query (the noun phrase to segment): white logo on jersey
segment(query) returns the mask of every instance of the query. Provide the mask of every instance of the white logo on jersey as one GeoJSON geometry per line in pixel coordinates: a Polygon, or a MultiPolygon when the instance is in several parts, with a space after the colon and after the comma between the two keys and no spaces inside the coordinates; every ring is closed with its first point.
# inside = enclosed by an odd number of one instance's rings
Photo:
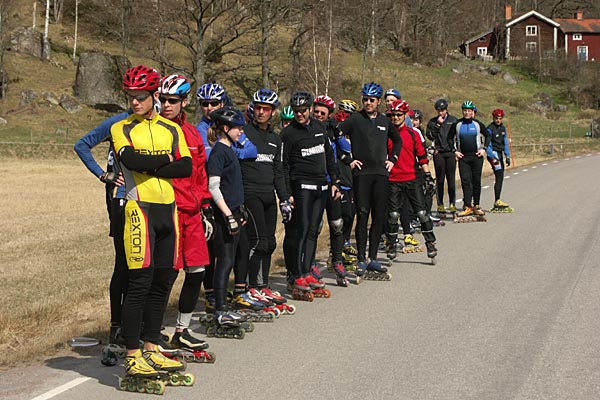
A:
{"type": "Polygon", "coordinates": [[[274,155],[272,154],[258,154],[257,153],[256,162],[261,162],[272,163],[274,159],[274,155]]]}
{"type": "Polygon", "coordinates": [[[324,148],[324,144],[320,144],[318,145],[310,148],[304,149],[301,150],[301,153],[302,157],[306,157],[311,156],[317,154],[323,153],[325,152],[324,148]]]}

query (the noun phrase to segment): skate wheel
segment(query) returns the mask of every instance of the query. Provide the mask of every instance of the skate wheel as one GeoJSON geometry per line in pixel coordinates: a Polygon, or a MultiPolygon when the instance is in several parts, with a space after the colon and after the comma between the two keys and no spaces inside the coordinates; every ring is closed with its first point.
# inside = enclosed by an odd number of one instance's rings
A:
{"type": "Polygon", "coordinates": [[[296,306],[294,305],[288,305],[286,311],[288,314],[292,315],[296,313],[296,306]]]}
{"type": "Polygon", "coordinates": [[[281,310],[277,309],[278,308],[273,308],[273,311],[275,318],[279,318],[279,317],[281,314],[281,310]]]}
{"type": "Polygon", "coordinates": [[[126,391],[127,389],[128,384],[127,383],[123,378],[119,378],[118,389],[122,391],[126,391]]]}
{"type": "Polygon", "coordinates": [[[128,381],[126,387],[127,385],[127,391],[131,392],[135,392],[136,390],[136,386],[135,382],[131,381],[128,381]]]}
{"type": "Polygon", "coordinates": [[[388,272],[385,276],[384,280],[387,281],[391,281],[392,277],[393,276],[389,273],[388,272]]]}
{"type": "Polygon", "coordinates": [[[327,289],[325,289],[323,293],[323,297],[326,298],[330,298],[331,296],[331,291],[327,289]]]}
{"type": "Polygon", "coordinates": [[[193,385],[195,382],[195,377],[194,375],[190,373],[185,373],[182,378],[182,382],[184,386],[193,386],[193,385]]]}
{"type": "Polygon", "coordinates": [[[431,259],[431,263],[432,265],[436,265],[436,258],[434,257],[432,258],[431,259]]]}
{"type": "Polygon", "coordinates": [[[237,339],[241,340],[244,339],[245,335],[245,330],[243,329],[241,329],[234,337],[237,339]]]}
{"type": "Polygon", "coordinates": [[[181,376],[178,374],[172,374],[171,376],[170,374],[169,384],[172,386],[180,386],[182,382],[181,381],[181,376]]]}
{"type": "Polygon", "coordinates": [[[161,381],[156,381],[155,383],[154,394],[162,395],[165,393],[166,387],[165,383],[161,381]]]}
{"type": "Polygon", "coordinates": [[[355,280],[355,284],[358,285],[362,282],[362,280],[360,276],[357,276],[355,280]]]}
{"type": "Polygon", "coordinates": [[[215,363],[216,359],[216,354],[212,352],[205,352],[203,358],[205,363],[215,363]]]}

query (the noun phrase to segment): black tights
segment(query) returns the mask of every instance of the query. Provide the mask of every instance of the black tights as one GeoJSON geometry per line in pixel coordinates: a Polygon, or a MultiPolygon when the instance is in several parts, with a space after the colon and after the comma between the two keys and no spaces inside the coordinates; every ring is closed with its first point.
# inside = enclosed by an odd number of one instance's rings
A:
{"type": "Polygon", "coordinates": [[[367,228],[369,216],[371,214],[371,225],[368,236],[369,238],[369,251],[368,255],[370,259],[376,260],[380,238],[384,231],[387,198],[388,180],[388,176],[378,175],[361,175],[354,178],[354,185],[357,214],[357,221],[355,229],[359,261],[366,262],[367,228]]]}

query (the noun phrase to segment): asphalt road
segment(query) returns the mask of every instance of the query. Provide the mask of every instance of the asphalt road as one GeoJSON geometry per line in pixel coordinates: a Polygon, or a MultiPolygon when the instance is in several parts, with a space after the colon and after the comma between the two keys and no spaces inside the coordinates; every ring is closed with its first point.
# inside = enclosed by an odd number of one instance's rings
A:
{"type": "MultiPolygon", "coordinates": [[[[437,229],[439,254],[437,266],[430,266],[424,253],[401,256],[391,269],[392,282],[370,282],[339,289],[330,275],[327,280],[333,293],[331,299],[317,299],[312,303],[295,302],[299,310],[294,316],[283,316],[272,324],[261,324],[243,340],[210,339],[211,350],[217,353],[216,365],[190,364],[188,370],[196,374],[197,382],[192,388],[167,387],[164,399],[196,398],[219,399],[474,399],[600,399],[600,278],[598,264],[600,257],[600,153],[509,170],[509,178],[505,181],[503,198],[517,210],[514,214],[488,215],[488,223],[452,224],[437,229]]],[[[117,377],[123,370],[118,367],[106,368],[99,364],[98,350],[83,356],[75,352],[48,360],[43,364],[1,372],[0,399],[126,399],[150,396],[116,391],[117,377]]],[[[488,208],[493,204],[493,188],[486,188],[481,202],[488,208]]],[[[484,185],[493,185],[493,181],[485,180],[484,185]]]]}

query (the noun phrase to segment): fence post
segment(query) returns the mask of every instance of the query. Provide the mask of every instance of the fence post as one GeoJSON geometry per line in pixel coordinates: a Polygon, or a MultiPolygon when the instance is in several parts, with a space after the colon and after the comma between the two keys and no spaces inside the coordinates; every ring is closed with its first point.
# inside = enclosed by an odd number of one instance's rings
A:
{"type": "Polygon", "coordinates": [[[551,156],[554,155],[554,144],[551,143],[549,149],[549,153],[551,156]]]}

